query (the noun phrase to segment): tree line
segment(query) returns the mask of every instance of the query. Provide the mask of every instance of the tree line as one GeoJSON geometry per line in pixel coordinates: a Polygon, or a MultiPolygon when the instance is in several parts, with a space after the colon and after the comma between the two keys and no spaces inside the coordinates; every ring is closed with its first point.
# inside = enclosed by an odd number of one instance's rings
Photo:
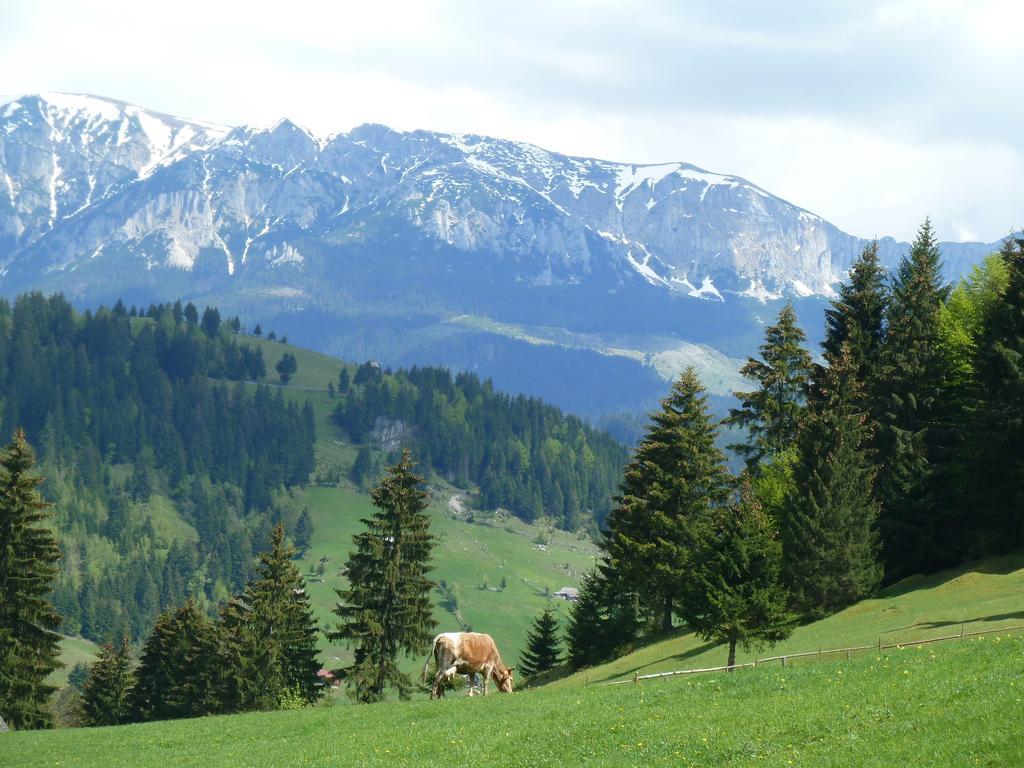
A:
{"type": "MultiPolygon", "coordinates": [[[[341,371],[337,385],[339,401],[334,416],[355,443],[369,444],[384,423],[399,426],[404,444],[411,448],[423,466],[432,469],[460,487],[479,487],[478,503],[485,508],[503,507],[527,522],[546,515],[568,530],[602,524],[610,509],[610,498],[627,456],[626,449],[610,436],[535,398],[508,395],[495,391],[492,384],[466,372],[454,376],[443,368],[415,367],[389,375],[373,363],[364,363],[351,378],[347,369],[341,371]]],[[[361,460],[360,479],[366,472],[368,450],[361,460]]]]}
{"type": "Polygon", "coordinates": [[[313,465],[314,423],[312,409],[285,402],[282,392],[240,383],[266,375],[261,349],[238,341],[238,318],[223,323],[215,307],[199,312],[192,303],[155,305],[142,312],[122,305],[77,314],[63,297],[31,293],[0,305],[0,430],[24,429],[39,450],[47,500],[53,503],[62,556],[54,597],[64,632],[102,642],[125,635],[140,641],[162,609],[177,605],[189,594],[210,605],[246,583],[275,519],[284,518],[292,529],[300,520],[274,503],[277,490],[306,482],[313,465]],[[237,380],[234,385],[213,379],[237,380]]]}
{"type": "Polygon", "coordinates": [[[104,644],[84,683],[80,702],[85,725],[107,725],[303,706],[314,703],[322,695],[325,682],[319,673],[316,623],[302,577],[292,560],[296,550],[286,543],[283,526],[279,524],[271,531],[267,550],[260,555],[254,576],[243,591],[222,603],[217,618],[212,618],[191,598],[161,613],[145,641],[137,665],[128,636],[118,644],[104,644]]]}
{"type": "Polygon", "coordinates": [[[751,358],[741,371],[755,388],[735,394],[739,402],[724,422],[744,428],[745,439],[731,448],[746,461],[739,477],[729,476],[702,385],[692,369],[683,373],[650,421],[623,478],[601,540],[603,554],[596,570],[585,579],[567,631],[569,661],[576,668],[601,661],[642,639],[672,630],[679,619],[705,639],[727,643],[732,666],[737,646],[750,648],[784,639],[796,622],[830,614],[872,594],[879,585],[1024,547],[1024,240],[1012,238],[953,289],[942,281],[940,254],[928,220],[891,277],[879,264],[876,245],[866,246],[826,313],[826,333],[819,362],[813,361],[791,304],[766,331],[759,358],[751,358]]]}
{"type": "MultiPolygon", "coordinates": [[[[105,643],[81,683],[81,695],[63,703],[65,716],[93,726],[307,706],[321,698],[329,679],[317,661],[319,630],[303,578],[294,562],[297,549],[287,541],[281,522],[272,530],[252,576],[242,591],[220,602],[215,619],[191,597],[161,612],[144,642],[137,663],[130,638],[125,634],[119,643],[105,643]]],[[[347,559],[348,587],[338,591],[337,626],[329,635],[354,647],[353,663],[338,671],[356,702],[379,701],[390,686],[406,699],[414,688],[410,678],[397,667],[397,655],[426,652],[435,625],[430,596],[436,584],[428,578],[435,539],[429,532],[428,496],[407,450],[371,494],[378,511],[364,522],[365,530],[353,537],[354,550],[347,559]]],[[[49,599],[61,552],[50,523],[51,507],[38,488],[44,481],[35,473],[35,455],[20,429],[0,454],[0,713],[16,730],[53,726],[52,696],[56,689],[44,681],[59,665],[60,616],[49,599]]]]}

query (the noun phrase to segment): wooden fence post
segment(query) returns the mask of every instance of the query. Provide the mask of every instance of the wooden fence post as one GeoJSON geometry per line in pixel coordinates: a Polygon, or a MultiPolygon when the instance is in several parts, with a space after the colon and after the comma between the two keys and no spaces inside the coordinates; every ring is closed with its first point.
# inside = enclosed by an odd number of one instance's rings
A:
{"type": "Polygon", "coordinates": [[[964,622],[961,622],[960,640],[962,643],[964,636],[964,622]]]}
{"type": "Polygon", "coordinates": [[[639,674],[637,670],[634,675],[634,679],[633,681],[634,685],[638,684],[639,678],[639,674]]]}
{"type": "Polygon", "coordinates": [[[781,659],[783,669],[784,668],[786,667],[786,656],[782,656],[781,659]]]}

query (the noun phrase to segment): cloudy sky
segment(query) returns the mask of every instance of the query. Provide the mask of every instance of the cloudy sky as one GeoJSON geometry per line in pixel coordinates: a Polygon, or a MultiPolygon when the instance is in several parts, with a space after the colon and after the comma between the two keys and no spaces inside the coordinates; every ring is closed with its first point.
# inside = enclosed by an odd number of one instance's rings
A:
{"type": "Polygon", "coordinates": [[[861,236],[890,234],[908,239],[924,215],[931,215],[943,239],[995,241],[1024,223],[1024,63],[1018,38],[1024,26],[1024,5],[1015,0],[745,1],[468,0],[227,2],[108,0],[102,4],[48,0],[5,0],[0,16],[0,94],[6,98],[50,89],[116,97],[160,111],[229,124],[264,124],[286,115],[324,136],[369,121],[396,127],[482,133],[523,140],[562,152],[632,162],[688,161],[712,170],[741,175],[861,236]]]}

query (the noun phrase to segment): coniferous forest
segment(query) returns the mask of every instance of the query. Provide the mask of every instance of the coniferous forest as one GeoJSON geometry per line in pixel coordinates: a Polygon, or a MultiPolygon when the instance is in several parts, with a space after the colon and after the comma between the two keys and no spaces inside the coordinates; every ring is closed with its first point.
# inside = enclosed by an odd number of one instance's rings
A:
{"type": "Polygon", "coordinates": [[[374,363],[365,363],[350,380],[345,370],[338,383],[340,402],[336,409],[336,419],[356,443],[366,442],[383,425],[395,426],[420,462],[461,487],[478,486],[482,508],[504,507],[527,522],[546,514],[567,530],[602,524],[610,508],[610,500],[628,455],[624,447],[610,436],[537,399],[496,392],[490,382],[464,372],[455,376],[441,368],[414,368],[386,376],[374,363]]]}
{"type": "Polygon", "coordinates": [[[680,621],[706,639],[729,643],[729,665],[734,661],[736,644],[753,649],[785,638],[797,622],[824,617],[871,595],[880,585],[1022,548],[1024,539],[1024,240],[1011,238],[955,288],[945,284],[941,276],[941,256],[928,220],[891,277],[879,266],[876,246],[866,247],[827,312],[821,363],[813,361],[789,303],[765,332],[765,343],[741,371],[754,388],[735,394],[740,404],[725,422],[744,427],[746,440],[730,447],[747,461],[741,475],[728,477],[705,393],[693,370],[685,372],[655,412],[626,471],[603,535],[604,556],[585,582],[568,629],[570,665],[577,667],[595,663],[640,640],[671,630],[680,621]]]}
{"type": "Polygon", "coordinates": [[[62,631],[101,642],[126,635],[139,641],[152,626],[158,612],[191,596],[213,603],[245,584],[280,512],[273,509],[273,490],[306,482],[313,465],[313,412],[285,402],[280,390],[214,381],[254,379],[266,374],[261,351],[237,341],[237,322],[223,323],[214,308],[200,315],[192,304],[152,306],[142,314],[118,303],[114,308],[78,314],[63,297],[28,294],[10,304],[0,301],[0,431],[8,435],[22,427],[38,451],[45,498],[53,504],[62,558],[53,600],[62,618],[62,631]],[[195,531],[171,543],[166,531],[168,503],[195,531]]]}
{"type": "MultiPolygon", "coordinates": [[[[505,506],[528,521],[545,514],[569,529],[598,523],[603,556],[585,579],[566,631],[569,666],[586,666],[683,624],[705,640],[726,644],[731,668],[738,648],[759,648],[785,639],[799,622],[818,619],[872,595],[879,586],[1024,546],[1024,240],[1011,239],[955,288],[943,283],[938,247],[928,221],[892,276],[880,269],[875,246],[866,247],[827,312],[822,355],[816,362],[788,303],[741,372],[751,383],[726,421],[744,429],[745,441],[729,447],[746,462],[740,475],[730,475],[707,394],[692,367],[676,380],[631,456],[611,438],[533,399],[500,395],[473,376],[429,368],[387,373],[371,362],[340,374],[335,418],[356,443],[391,440],[419,451],[423,463],[463,487],[477,484],[483,506],[505,506]]],[[[178,304],[76,313],[62,297],[31,294],[0,306],[0,427],[16,435],[3,454],[3,551],[23,559],[0,568],[2,628],[28,622],[41,633],[34,647],[1,632],[5,695],[20,703],[12,719],[19,728],[49,725],[47,673],[56,666],[56,629],[108,642],[84,688],[84,715],[93,725],[301,705],[320,698],[317,628],[285,529],[309,538],[308,521],[275,506],[275,492],[306,483],[313,469],[314,412],[253,381],[267,375],[261,351],[239,340],[240,323],[178,304]],[[169,520],[184,521],[194,536],[166,537],[169,520]],[[23,426],[38,435],[40,482],[23,426]],[[144,640],[135,670],[129,647],[144,640]]],[[[395,664],[397,651],[424,652],[432,629],[428,497],[407,449],[372,494],[378,508],[348,565],[352,588],[340,593],[338,636],[357,646],[355,665],[341,671],[357,701],[377,701],[389,685],[406,698],[413,686],[395,664]],[[388,597],[377,611],[377,595],[406,595],[404,608],[388,597]]],[[[537,673],[559,661],[535,653],[554,638],[555,624],[547,614],[536,625],[527,666],[537,673]]]]}

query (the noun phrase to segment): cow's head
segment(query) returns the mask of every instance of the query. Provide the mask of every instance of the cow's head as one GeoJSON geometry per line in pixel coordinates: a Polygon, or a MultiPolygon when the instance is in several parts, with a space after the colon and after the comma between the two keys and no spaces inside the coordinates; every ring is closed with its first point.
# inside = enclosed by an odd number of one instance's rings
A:
{"type": "Polygon", "coordinates": [[[507,668],[501,669],[495,668],[492,675],[501,692],[510,693],[513,691],[513,676],[514,668],[507,668]]]}

